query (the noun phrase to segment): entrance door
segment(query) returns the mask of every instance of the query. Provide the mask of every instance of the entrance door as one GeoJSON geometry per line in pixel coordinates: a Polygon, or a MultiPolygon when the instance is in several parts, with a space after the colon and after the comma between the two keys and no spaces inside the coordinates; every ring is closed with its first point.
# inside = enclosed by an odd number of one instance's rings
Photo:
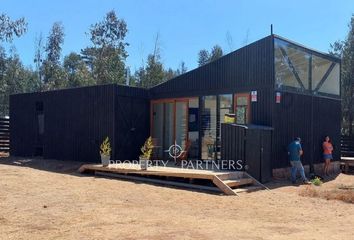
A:
{"type": "Polygon", "coordinates": [[[168,159],[170,157],[166,151],[169,147],[175,143],[179,145],[183,149],[185,148],[188,137],[188,99],[170,99],[164,100],[152,101],[152,113],[151,134],[155,145],[157,146],[158,156],[160,158],[168,159]]]}

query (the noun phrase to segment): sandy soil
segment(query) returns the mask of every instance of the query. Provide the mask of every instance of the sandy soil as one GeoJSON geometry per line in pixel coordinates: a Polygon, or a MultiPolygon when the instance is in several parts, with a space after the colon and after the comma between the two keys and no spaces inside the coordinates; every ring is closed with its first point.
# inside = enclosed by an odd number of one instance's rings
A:
{"type": "MultiPolygon", "coordinates": [[[[235,197],[166,187],[148,184],[80,175],[75,172],[80,163],[68,163],[50,160],[28,160],[0,158],[0,239],[195,239],[353,239],[354,231],[354,204],[318,198],[303,197],[298,194],[306,186],[286,186],[282,183],[271,184],[272,191],[259,191],[235,197]]],[[[341,175],[336,178],[354,183],[354,176],[345,176],[341,175]]]]}

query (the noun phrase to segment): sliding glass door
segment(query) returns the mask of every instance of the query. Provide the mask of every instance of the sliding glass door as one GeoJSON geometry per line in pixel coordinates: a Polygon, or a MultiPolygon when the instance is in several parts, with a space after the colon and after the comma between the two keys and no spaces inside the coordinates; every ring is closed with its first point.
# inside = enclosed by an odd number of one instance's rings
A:
{"type": "Polygon", "coordinates": [[[241,124],[246,124],[250,123],[251,114],[250,95],[249,93],[238,93],[236,94],[227,94],[203,96],[199,98],[191,98],[156,100],[151,102],[152,109],[151,128],[151,134],[153,138],[154,144],[159,150],[158,158],[168,159],[169,157],[167,150],[175,143],[179,145],[184,150],[188,149],[188,159],[194,159],[213,160],[220,159],[220,153],[221,145],[220,141],[221,129],[221,125],[224,121],[225,114],[234,112],[236,115],[236,123],[241,124]]]}
{"type": "Polygon", "coordinates": [[[175,111],[175,139],[176,143],[184,149],[186,145],[187,137],[187,123],[188,125],[187,118],[188,102],[186,101],[176,101],[175,106],[176,110],[175,111]]]}
{"type": "Polygon", "coordinates": [[[201,123],[201,127],[202,127],[201,131],[202,137],[201,156],[203,160],[215,159],[215,154],[217,138],[217,96],[202,96],[201,123]]]}
{"type": "Polygon", "coordinates": [[[164,158],[165,160],[168,156],[168,153],[164,150],[167,150],[169,147],[170,146],[174,144],[174,124],[175,120],[174,115],[174,102],[165,102],[164,105],[164,121],[162,125],[163,126],[164,126],[163,145],[162,144],[163,148],[162,150],[165,154],[164,153],[164,158]]]}
{"type": "Polygon", "coordinates": [[[156,154],[159,159],[168,159],[169,157],[167,150],[168,150],[170,146],[176,143],[184,149],[185,149],[188,138],[188,99],[169,99],[165,100],[152,101],[152,114],[151,133],[156,150],[159,154],[156,154]]]}

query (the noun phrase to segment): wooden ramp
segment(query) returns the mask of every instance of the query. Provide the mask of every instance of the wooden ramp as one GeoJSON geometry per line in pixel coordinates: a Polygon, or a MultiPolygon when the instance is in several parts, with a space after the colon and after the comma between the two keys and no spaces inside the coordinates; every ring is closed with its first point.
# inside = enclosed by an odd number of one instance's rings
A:
{"type": "Polygon", "coordinates": [[[197,188],[203,190],[218,190],[227,195],[237,195],[238,188],[248,185],[254,184],[254,180],[248,177],[242,172],[231,172],[207,170],[201,170],[189,169],[178,167],[166,167],[156,166],[150,167],[146,170],[141,170],[139,164],[112,164],[106,167],[99,164],[85,164],[80,167],[78,171],[81,173],[87,173],[91,172],[96,174],[133,180],[138,180],[156,183],[186,187],[197,188]],[[194,180],[192,179],[202,179],[211,181],[215,186],[214,188],[206,186],[193,184],[183,183],[176,181],[153,179],[152,176],[156,176],[169,178],[170,177],[194,180]]]}

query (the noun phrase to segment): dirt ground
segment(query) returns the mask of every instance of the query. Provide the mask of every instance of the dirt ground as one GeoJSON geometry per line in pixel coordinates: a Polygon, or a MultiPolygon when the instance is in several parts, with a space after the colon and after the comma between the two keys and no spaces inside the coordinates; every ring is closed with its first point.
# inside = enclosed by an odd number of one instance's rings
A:
{"type": "MultiPolygon", "coordinates": [[[[300,196],[300,192],[304,190],[305,186],[290,186],[288,182],[270,184],[271,191],[261,191],[246,193],[236,197],[154,185],[137,182],[124,181],[78,174],[76,170],[81,164],[51,160],[0,158],[0,239],[170,239],[289,239],[353,239],[354,231],[354,204],[346,203],[342,201],[300,196]]],[[[321,189],[341,182],[354,184],[354,176],[340,174],[333,180],[322,185],[321,189]]]]}

